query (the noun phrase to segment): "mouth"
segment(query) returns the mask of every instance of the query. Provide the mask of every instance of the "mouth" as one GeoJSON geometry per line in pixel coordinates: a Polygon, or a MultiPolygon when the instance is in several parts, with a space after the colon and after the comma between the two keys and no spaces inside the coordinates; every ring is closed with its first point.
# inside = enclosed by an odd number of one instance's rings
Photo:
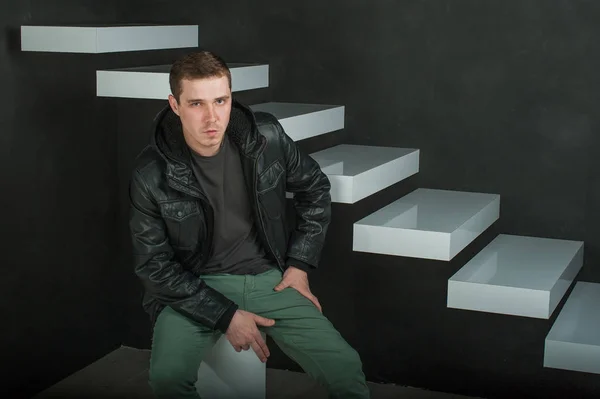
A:
{"type": "Polygon", "coordinates": [[[211,130],[206,130],[205,133],[206,134],[210,136],[213,136],[217,134],[217,130],[215,129],[209,129],[211,130]]]}

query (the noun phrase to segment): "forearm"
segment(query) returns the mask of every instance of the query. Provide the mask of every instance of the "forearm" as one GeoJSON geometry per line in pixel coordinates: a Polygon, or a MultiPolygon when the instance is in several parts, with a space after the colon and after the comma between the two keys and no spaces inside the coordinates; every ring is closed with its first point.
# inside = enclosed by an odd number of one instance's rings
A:
{"type": "Polygon", "coordinates": [[[331,217],[331,206],[330,181],[313,159],[305,155],[299,154],[290,159],[297,161],[289,163],[288,168],[293,172],[288,175],[288,186],[294,194],[293,202],[296,216],[296,222],[290,238],[287,255],[290,259],[287,263],[292,266],[294,262],[298,264],[300,269],[308,271],[317,266],[324,244],[331,217]]]}
{"type": "Polygon", "coordinates": [[[236,304],[217,291],[210,287],[201,279],[189,272],[184,270],[177,262],[171,261],[164,262],[152,260],[137,265],[136,274],[142,283],[146,291],[160,304],[167,306],[193,320],[215,330],[225,332],[233,315],[238,308],[236,304]]]}

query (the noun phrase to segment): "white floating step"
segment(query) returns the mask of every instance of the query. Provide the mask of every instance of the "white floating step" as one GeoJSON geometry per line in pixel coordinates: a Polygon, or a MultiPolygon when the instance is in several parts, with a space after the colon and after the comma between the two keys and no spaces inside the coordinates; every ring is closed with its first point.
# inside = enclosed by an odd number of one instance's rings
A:
{"type": "Polygon", "coordinates": [[[198,47],[198,25],[125,25],[115,26],[107,25],[105,26],[21,26],[21,47],[22,51],[73,53],[104,53],[134,51],[198,47]]]}
{"type": "MultiPolygon", "coordinates": [[[[407,178],[419,172],[419,150],[401,148],[352,145],[339,145],[311,154],[311,157],[317,161],[322,170],[329,177],[331,184],[331,192],[332,202],[352,204],[407,178]]],[[[293,196],[288,192],[288,198],[293,196]]]]}
{"type": "Polygon", "coordinates": [[[492,194],[429,189],[418,189],[360,220],[354,224],[353,247],[354,251],[449,261],[490,226],[499,218],[500,195],[492,194]]]}
{"type": "MultiPolygon", "coordinates": [[[[162,65],[97,71],[97,96],[102,97],[134,98],[145,99],[166,99],[171,92],[169,84],[169,76],[171,65],[162,65]]],[[[229,66],[232,77],[232,91],[236,92],[253,89],[268,87],[269,83],[269,66],[265,64],[254,64],[232,63],[229,66]]]]}
{"type": "Polygon", "coordinates": [[[297,141],[316,136],[342,129],[344,128],[344,117],[345,107],[341,106],[274,102],[250,105],[250,108],[254,111],[260,111],[273,114],[279,121],[287,134],[295,141],[297,141]]]}
{"type": "MultiPolygon", "coordinates": [[[[197,392],[201,398],[235,399],[239,398],[256,399],[266,399],[266,363],[261,362],[251,347],[248,351],[236,352],[231,344],[223,334],[214,346],[205,354],[197,373],[198,378],[195,387],[197,392]]],[[[262,339],[266,341],[266,334],[261,332],[262,339]]]]}
{"type": "Polygon", "coordinates": [[[600,314],[597,307],[600,302],[600,283],[577,282],[575,286],[545,340],[544,367],[600,374],[600,314]]]}
{"type": "Polygon", "coordinates": [[[448,280],[447,307],[453,308],[546,319],[549,318],[582,267],[584,247],[583,242],[544,238],[528,237],[509,235],[500,235],[448,280]]]}

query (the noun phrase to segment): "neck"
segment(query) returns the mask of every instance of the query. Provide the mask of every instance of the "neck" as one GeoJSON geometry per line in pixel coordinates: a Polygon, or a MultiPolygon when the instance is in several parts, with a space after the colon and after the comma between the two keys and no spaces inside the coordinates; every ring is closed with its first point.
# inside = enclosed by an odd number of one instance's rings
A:
{"type": "Polygon", "coordinates": [[[186,141],[187,143],[190,148],[196,153],[203,157],[212,157],[218,154],[220,151],[223,145],[223,140],[217,145],[209,147],[198,145],[198,143],[191,143],[186,141]]]}

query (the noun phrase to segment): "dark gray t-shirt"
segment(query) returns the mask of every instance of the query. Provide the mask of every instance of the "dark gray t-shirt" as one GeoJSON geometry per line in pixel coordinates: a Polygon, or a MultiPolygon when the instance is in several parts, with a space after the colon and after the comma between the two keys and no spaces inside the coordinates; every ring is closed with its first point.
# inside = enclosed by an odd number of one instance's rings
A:
{"type": "Polygon", "coordinates": [[[192,150],[192,167],[214,210],[214,217],[213,256],[208,261],[202,273],[207,274],[225,273],[230,274],[258,274],[274,268],[273,262],[269,260],[258,238],[242,170],[240,156],[238,148],[232,144],[226,133],[220,151],[212,157],[204,157],[192,150]]]}

